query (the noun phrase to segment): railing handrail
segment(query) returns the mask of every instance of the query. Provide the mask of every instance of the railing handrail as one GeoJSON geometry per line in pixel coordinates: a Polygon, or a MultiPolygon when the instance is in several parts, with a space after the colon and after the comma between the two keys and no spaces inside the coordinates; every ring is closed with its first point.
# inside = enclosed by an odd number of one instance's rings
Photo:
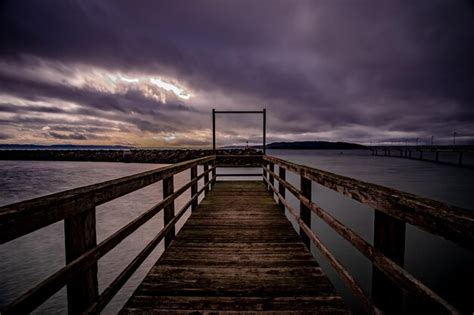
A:
{"type": "Polygon", "coordinates": [[[152,170],[99,183],[85,186],[24,201],[8,205],[0,208],[0,244],[7,242],[64,219],[78,214],[84,209],[96,206],[130,193],[197,165],[212,161],[217,157],[214,156],[208,156],[162,167],[152,170]]]}
{"type": "MultiPolygon", "coordinates": [[[[194,210],[201,192],[208,192],[208,188],[216,179],[215,168],[215,155],[163,167],[158,169],[122,178],[43,197],[47,201],[42,204],[41,210],[51,201],[51,196],[65,197],[57,204],[49,204],[58,208],[66,207],[70,193],[77,198],[86,192],[93,195],[103,191],[104,187],[108,187],[108,189],[121,188],[119,196],[129,193],[163,179],[163,199],[155,205],[124,226],[100,243],[95,243],[95,204],[77,205],[85,208],[84,212],[91,214],[94,222],[93,226],[82,226],[82,213],[78,211],[73,213],[68,212],[62,219],[73,220],[80,230],[71,232],[80,234],[68,237],[88,238],[89,229],[94,240],[85,248],[81,248],[68,260],[66,265],[8,305],[2,310],[5,314],[24,313],[31,312],[64,286],[76,281],[78,276],[92,272],[92,277],[97,279],[97,261],[114,248],[123,240],[156,215],[160,211],[164,210],[164,226],[161,230],[105,290],[99,296],[97,284],[80,283],[85,290],[91,290],[96,291],[83,301],[79,307],[86,308],[90,311],[96,313],[103,309],[106,305],[159,243],[165,238],[165,248],[167,237],[170,241],[174,235],[174,226],[190,206],[194,210]],[[173,176],[186,169],[191,169],[191,180],[174,192],[173,176]],[[191,198],[175,216],[174,212],[174,200],[191,188],[191,198]],[[197,176],[197,168],[198,164],[204,164],[204,172],[197,176]],[[198,192],[197,188],[198,181],[204,177],[204,186],[198,192]],[[130,183],[136,189],[126,189],[122,188],[123,183],[130,183]],[[210,169],[208,164],[212,161],[212,165],[210,169]],[[212,171],[212,179],[208,177],[212,171]]],[[[35,200],[41,201],[42,197],[31,200],[14,204],[2,209],[15,209],[15,205],[36,205],[35,200]]],[[[117,198],[110,198],[117,195],[112,193],[105,197],[100,198],[101,203],[117,198]]],[[[69,305],[69,310],[76,313],[81,311],[69,305]]],[[[68,250],[67,231],[65,229],[66,239],[66,257],[68,250]]],[[[8,226],[8,222],[2,222],[2,226],[8,226]]],[[[87,197],[95,201],[92,196],[87,197]]],[[[19,224],[15,220],[12,224],[19,224]]],[[[74,246],[74,241],[69,244],[74,246]]],[[[0,218],[4,220],[5,216],[0,218]]]]}
{"type": "MultiPolygon", "coordinates": [[[[307,198],[295,187],[264,166],[264,169],[275,179],[287,189],[301,202],[333,229],[337,233],[345,239],[361,253],[369,259],[381,271],[394,282],[411,291],[416,292],[427,297],[440,305],[445,309],[452,313],[458,312],[451,305],[397,264],[372,245],[365,240],[351,229],[332,216],[329,212],[319,206],[307,198]]],[[[331,262],[334,267],[346,277],[347,272],[322,242],[300,218],[291,206],[285,202],[284,198],[276,189],[274,185],[271,185],[269,180],[265,178],[265,180],[269,185],[278,198],[283,203],[289,211],[298,222],[302,229],[315,244],[331,262]]],[[[364,295],[362,290],[351,277],[349,280],[351,285],[368,309],[372,309],[373,313],[378,313],[372,307],[369,299],[364,295]]]]}
{"type": "Polygon", "coordinates": [[[284,160],[273,156],[263,156],[264,161],[270,162],[301,175],[322,185],[370,207],[386,213],[400,220],[417,226],[430,233],[441,236],[471,250],[474,250],[474,211],[454,206],[441,202],[421,197],[394,189],[362,181],[284,160]]]}
{"type": "MultiPolygon", "coordinates": [[[[356,249],[370,260],[375,267],[398,286],[416,294],[424,297],[437,304],[443,313],[460,314],[458,310],[403,268],[403,257],[400,265],[396,262],[400,258],[392,252],[393,247],[387,252],[386,244],[381,246],[376,244],[372,245],[311,200],[311,182],[313,181],[354,199],[373,208],[383,215],[387,216],[387,221],[376,221],[376,226],[386,228],[396,235],[404,237],[405,230],[404,226],[405,222],[416,224],[410,215],[411,210],[422,218],[441,208],[442,216],[435,217],[437,226],[430,228],[427,224],[420,227],[452,240],[453,232],[447,234],[442,232],[452,229],[452,220],[466,220],[459,226],[467,228],[455,231],[457,236],[454,240],[472,250],[473,245],[470,239],[474,225],[474,211],[450,206],[440,202],[420,197],[393,189],[360,181],[284,160],[269,156],[263,156],[263,178],[269,189],[277,198],[282,209],[287,209],[297,222],[304,242],[309,248],[311,241],[328,260],[344,281],[347,286],[356,294],[368,313],[377,314],[381,312],[361,288],[347,270],[337,259],[311,229],[311,213],[315,214],[347,241],[356,249]],[[286,181],[286,170],[300,175],[301,185],[300,190],[286,181]],[[287,189],[300,203],[300,214],[297,213],[284,197],[287,189]],[[389,224],[403,224],[402,235],[398,235],[399,231],[391,230],[394,226],[389,224]],[[374,204],[376,198],[386,198],[385,202],[374,204]],[[404,214],[397,218],[393,213],[394,208],[399,208],[397,213],[404,214]],[[274,170],[274,165],[279,166],[279,175],[274,170]],[[278,181],[278,189],[274,181],[278,181]],[[449,225],[447,229],[444,222],[449,225]]],[[[391,243],[391,240],[386,239],[381,241],[391,243]]]]}

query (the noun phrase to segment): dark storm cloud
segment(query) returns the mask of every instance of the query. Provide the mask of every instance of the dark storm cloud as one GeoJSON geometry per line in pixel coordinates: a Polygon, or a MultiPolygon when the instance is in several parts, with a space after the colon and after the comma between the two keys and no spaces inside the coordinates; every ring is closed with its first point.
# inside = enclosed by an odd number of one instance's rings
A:
{"type": "Polygon", "coordinates": [[[10,139],[13,137],[9,134],[8,134],[0,132],[0,140],[5,140],[10,139]]]}
{"type": "MultiPolygon", "coordinates": [[[[474,17],[472,4],[467,1],[273,1],[179,1],[167,2],[145,1],[107,1],[93,2],[71,1],[7,1],[0,5],[0,58],[10,63],[25,63],[25,55],[72,65],[80,64],[120,70],[162,74],[178,78],[200,93],[219,92],[234,101],[232,109],[268,107],[270,132],[279,140],[286,134],[296,139],[306,134],[323,133],[334,140],[368,141],[372,138],[393,140],[411,137],[447,136],[455,130],[462,134],[471,134],[474,118],[474,17]]],[[[193,101],[164,105],[133,91],[118,95],[4,75],[0,79],[0,91],[29,99],[52,98],[81,104],[78,113],[111,118],[135,125],[140,130],[154,132],[209,128],[207,110],[220,104],[211,104],[205,108],[195,109],[193,101]],[[141,115],[131,117],[132,111],[141,115]]],[[[229,118],[222,118],[230,126],[237,125],[229,118]]]]}

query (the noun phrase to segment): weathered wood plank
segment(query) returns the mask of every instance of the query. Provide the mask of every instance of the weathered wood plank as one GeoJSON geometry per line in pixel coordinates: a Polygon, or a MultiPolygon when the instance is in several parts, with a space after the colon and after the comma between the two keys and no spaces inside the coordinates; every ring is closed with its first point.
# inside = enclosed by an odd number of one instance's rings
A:
{"type": "Polygon", "coordinates": [[[197,210],[191,216],[175,238],[173,242],[149,273],[122,310],[121,314],[142,313],[173,314],[200,313],[225,314],[234,312],[241,313],[299,313],[348,314],[347,308],[315,260],[282,212],[262,182],[217,182],[197,210]]]}

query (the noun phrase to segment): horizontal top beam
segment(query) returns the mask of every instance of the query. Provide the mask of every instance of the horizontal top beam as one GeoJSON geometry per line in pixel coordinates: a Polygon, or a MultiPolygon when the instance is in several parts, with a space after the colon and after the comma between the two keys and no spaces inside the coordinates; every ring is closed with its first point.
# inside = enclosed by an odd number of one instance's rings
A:
{"type": "Polygon", "coordinates": [[[258,114],[258,113],[262,114],[264,113],[263,109],[262,111],[214,111],[215,114],[258,114]]]}

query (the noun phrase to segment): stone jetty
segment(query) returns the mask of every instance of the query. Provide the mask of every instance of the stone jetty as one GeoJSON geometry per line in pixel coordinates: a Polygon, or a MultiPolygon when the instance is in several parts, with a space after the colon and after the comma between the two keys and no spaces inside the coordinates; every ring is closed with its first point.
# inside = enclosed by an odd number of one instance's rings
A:
{"type": "MultiPolygon", "coordinates": [[[[232,149],[228,150],[220,149],[215,151],[203,149],[168,149],[164,150],[148,149],[131,149],[129,150],[0,150],[0,160],[35,160],[58,161],[83,161],[106,162],[148,163],[156,163],[171,164],[211,155],[226,155],[230,156],[241,155],[261,155],[261,152],[253,149],[232,149]]],[[[225,159],[221,162],[225,163],[225,159]]]]}

